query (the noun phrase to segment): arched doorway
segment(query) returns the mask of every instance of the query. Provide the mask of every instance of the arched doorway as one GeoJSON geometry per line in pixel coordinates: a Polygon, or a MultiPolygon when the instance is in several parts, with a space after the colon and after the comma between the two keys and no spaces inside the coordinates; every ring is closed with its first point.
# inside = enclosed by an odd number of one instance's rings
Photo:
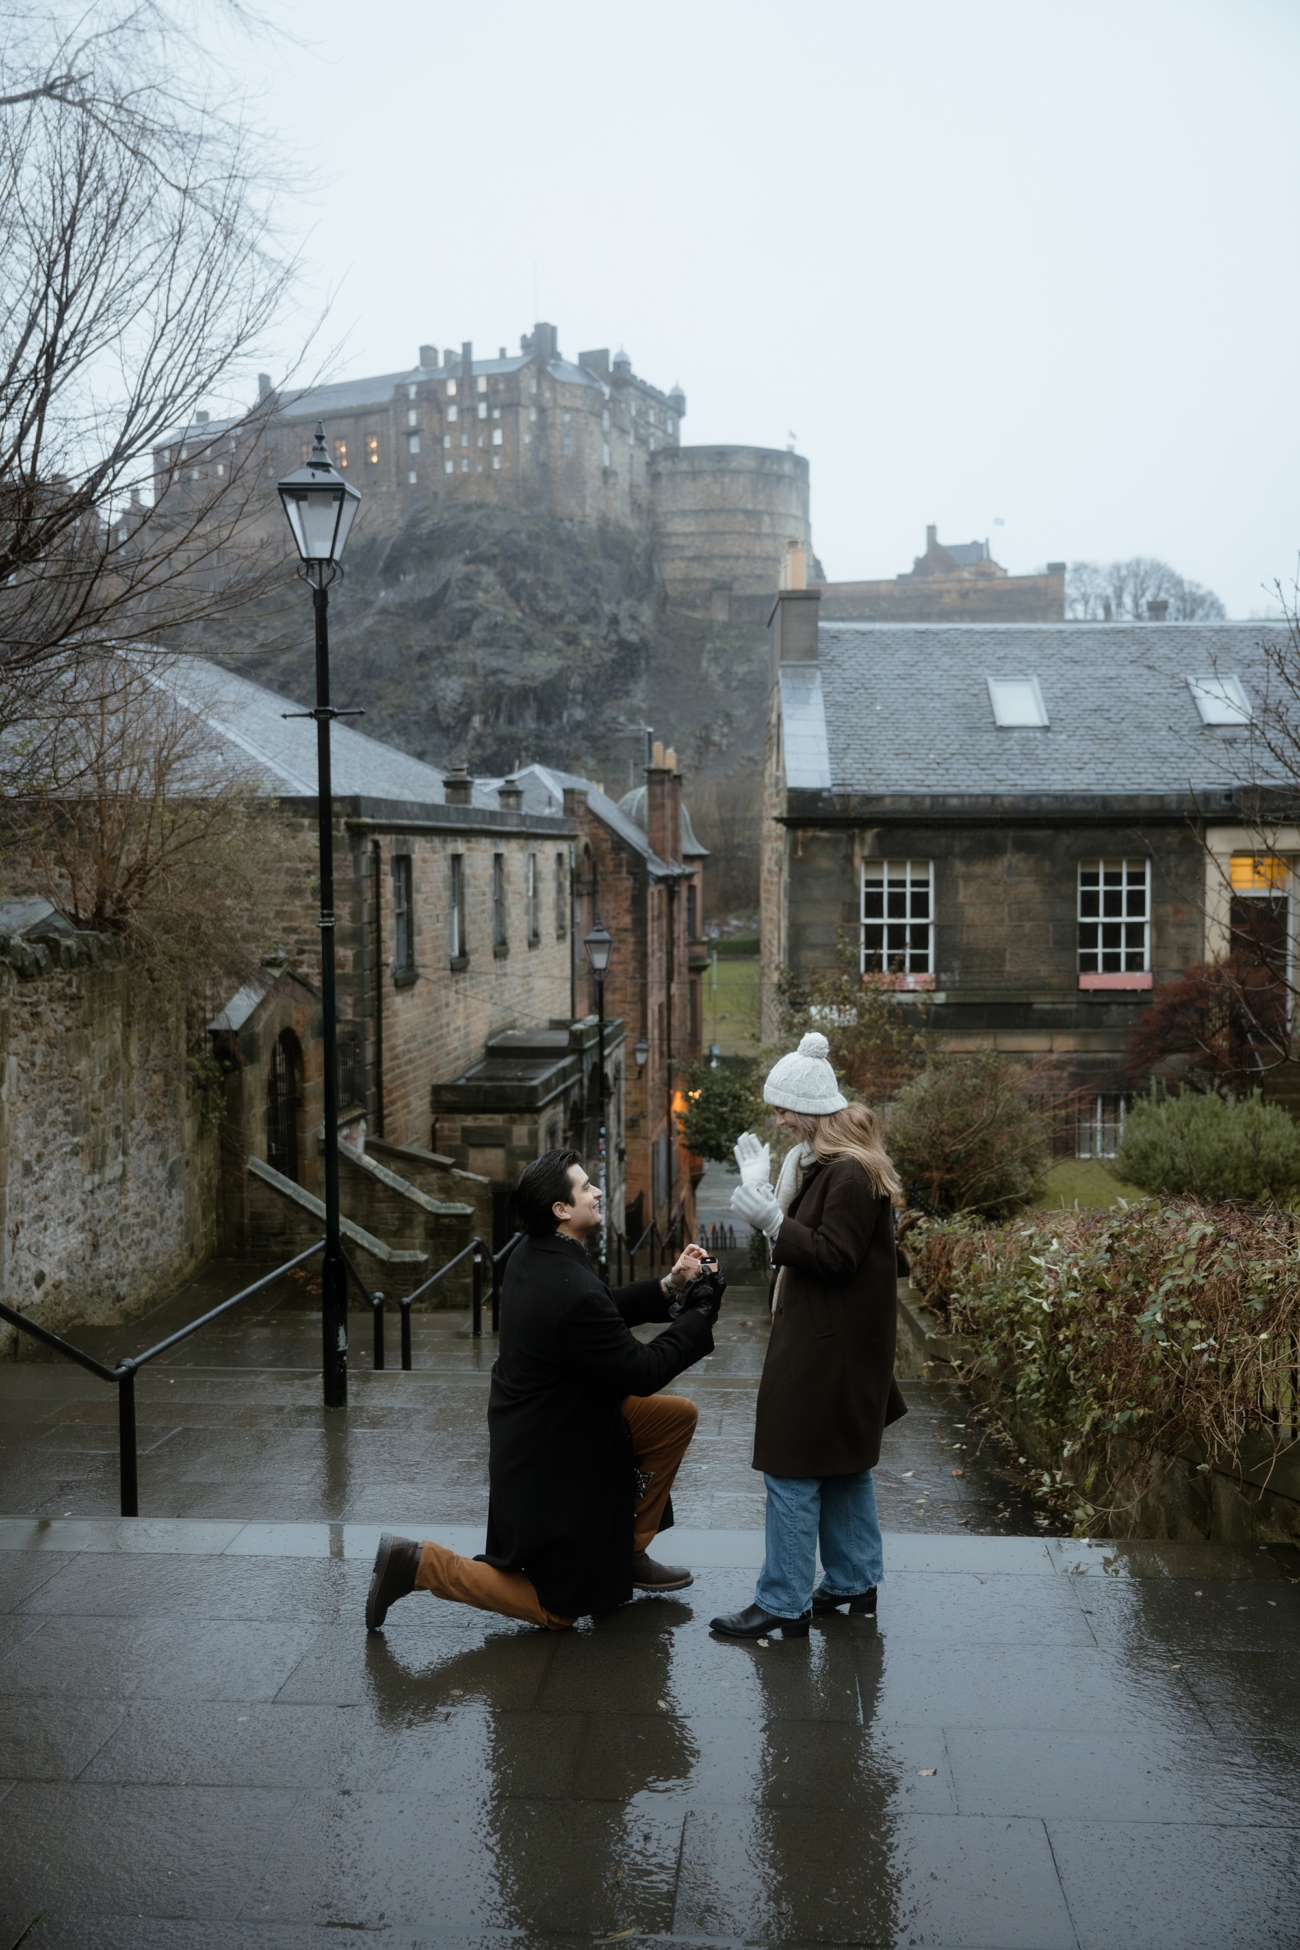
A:
{"type": "Polygon", "coordinates": [[[299,1114],[302,1102],[301,1053],[297,1038],[291,1030],[284,1030],[272,1047],[267,1097],[267,1160],[271,1167],[296,1183],[299,1176],[299,1147],[298,1134],[299,1114]]]}

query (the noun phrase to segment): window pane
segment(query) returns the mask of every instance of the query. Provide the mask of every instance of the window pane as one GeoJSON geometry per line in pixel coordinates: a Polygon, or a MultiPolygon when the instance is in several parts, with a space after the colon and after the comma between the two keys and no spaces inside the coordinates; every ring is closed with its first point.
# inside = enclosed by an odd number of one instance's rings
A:
{"type": "Polygon", "coordinates": [[[862,970],[905,975],[932,974],[932,931],[931,864],[927,861],[870,861],[863,862],[861,904],[862,942],[862,970]]]}

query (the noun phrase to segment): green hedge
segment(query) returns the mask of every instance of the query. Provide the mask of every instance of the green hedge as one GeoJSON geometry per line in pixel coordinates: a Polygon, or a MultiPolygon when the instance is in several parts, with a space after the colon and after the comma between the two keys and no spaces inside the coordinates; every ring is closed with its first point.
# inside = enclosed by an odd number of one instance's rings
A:
{"type": "Polygon", "coordinates": [[[1236,1457],[1245,1435],[1270,1431],[1275,1410],[1285,1423],[1293,1413],[1300,1307],[1296,1217],[1276,1207],[1252,1210],[1183,1200],[1104,1213],[1020,1219],[995,1229],[960,1221],[923,1225],[909,1239],[913,1282],[984,1364],[999,1394],[1043,1432],[1085,1487],[1075,1515],[1084,1530],[1096,1519],[1098,1487],[1116,1478],[1119,1442],[1133,1501],[1145,1493],[1165,1458],[1199,1448],[1207,1462],[1236,1457]]]}

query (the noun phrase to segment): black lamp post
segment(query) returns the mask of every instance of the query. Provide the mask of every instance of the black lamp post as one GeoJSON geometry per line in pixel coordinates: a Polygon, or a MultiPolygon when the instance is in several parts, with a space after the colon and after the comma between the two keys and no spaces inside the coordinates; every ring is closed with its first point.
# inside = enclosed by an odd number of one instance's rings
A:
{"type": "Polygon", "coordinates": [[[599,1181],[601,1193],[600,1264],[601,1278],[608,1278],[606,1225],[607,1159],[605,1064],[605,1011],[604,978],[609,967],[614,941],[597,916],[593,928],[584,939],[584,947],[597,987],[598,1039],[599,1181]]]}
{"type": "Polygon", "coordinates": [[[335,469],[328,455],[322,424],[318,424],[313,448],[307,464],[278,483],[278,490],[302,563],[299,573],[312,589],[315,618],[316,707],[303,715],[313,718],[317,729],[320,935],[323,1029],[326,1240],[322,1276],[323,1391],[326,1407],[347,1406],[347,1272],[341,1245],[338,1150],[338,1096],[330,727],[334,717],[359,714],[338,712],[330,704],[327,608],[329,586],[341,573],[341,558],[361,496],[335,469]]]}

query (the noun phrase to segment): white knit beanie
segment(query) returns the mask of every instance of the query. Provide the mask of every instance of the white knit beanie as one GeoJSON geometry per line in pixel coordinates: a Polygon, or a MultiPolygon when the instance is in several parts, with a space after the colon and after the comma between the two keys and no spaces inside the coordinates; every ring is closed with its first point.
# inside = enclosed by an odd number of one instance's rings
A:
{"type": "Polygon", "coordinates": [[[847,1108],[847,1100],[839,1091],[834,1072],[828,1060],[829,1043],[821,1033],[812,1032],[803,1036],[797,1051],[780,1059],[768,1074],[763,1091],[765,1101],[774,1106],[813,1116],[825,1115],[847,1108]]]}

